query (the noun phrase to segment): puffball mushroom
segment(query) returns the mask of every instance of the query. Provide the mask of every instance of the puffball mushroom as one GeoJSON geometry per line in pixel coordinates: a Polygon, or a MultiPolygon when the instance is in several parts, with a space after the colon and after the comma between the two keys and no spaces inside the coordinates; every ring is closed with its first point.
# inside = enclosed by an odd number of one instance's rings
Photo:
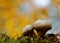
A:
{"type": "Polygon", "coordinates": [[[23,30],[23,36],[31,36],[33,32],[32,26],[30,25],[28,25],[24,27],[23,30]]]}
{"type": "Polygon", "coordinates": [[[48,20],[45,20],[41,19],[43,20],[38,20],[34,23],[32,24],[32,28],[36,30],[39,36],[44,36],[48,30],[49,30],[53,27],[52,26],[49,21],[48,23],[48,20]]]}

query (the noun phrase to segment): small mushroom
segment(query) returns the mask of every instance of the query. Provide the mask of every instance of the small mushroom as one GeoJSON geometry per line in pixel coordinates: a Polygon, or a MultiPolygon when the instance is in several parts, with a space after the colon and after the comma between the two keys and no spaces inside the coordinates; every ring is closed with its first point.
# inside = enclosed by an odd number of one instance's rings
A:
{"type": "Polygon", "coordinates": [[[31,25],[28,25],[24,27],[23,30],[23,36],[31,36],[33,34],[33,30],[31,25]]]}
{"type": "Polygon", "coordinates": [[[43,20],[38,20],[34,23],[32,25],[33,27],[32,28],[36,30],[39,36],[44,36],[48,30],[50,30],[52,27],[52,25],[46,20],[41,19],[43,20]]]}

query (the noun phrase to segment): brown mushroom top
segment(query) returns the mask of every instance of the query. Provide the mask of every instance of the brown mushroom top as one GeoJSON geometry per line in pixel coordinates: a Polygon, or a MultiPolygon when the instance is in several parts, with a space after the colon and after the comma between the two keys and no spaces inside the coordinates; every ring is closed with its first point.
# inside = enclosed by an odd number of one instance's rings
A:
{"type": "Polygon", "coordinates": [[[28,25],[24,27],[22,32],[24,33],[24,32],[32,30],[32,26],[30,25],[28,25]]]}
{"type": "Polygon", "coordinates": [[[52,25],[46,20],[39,20],[37,21],[33,24],[32,25],[33,27],[32,28],[36,30],[38,32],[43,35],[47,33],[46,32],[52,28],[52,25]]]}

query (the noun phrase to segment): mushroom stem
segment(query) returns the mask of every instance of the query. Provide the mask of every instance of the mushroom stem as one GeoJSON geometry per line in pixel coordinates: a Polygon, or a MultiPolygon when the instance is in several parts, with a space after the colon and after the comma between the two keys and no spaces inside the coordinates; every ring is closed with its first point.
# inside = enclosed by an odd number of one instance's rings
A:
{"type": "Polygon", "coordinates": [[[34,28],[34,32],[37,37],[39,36],[36,30],[34,28]]]}

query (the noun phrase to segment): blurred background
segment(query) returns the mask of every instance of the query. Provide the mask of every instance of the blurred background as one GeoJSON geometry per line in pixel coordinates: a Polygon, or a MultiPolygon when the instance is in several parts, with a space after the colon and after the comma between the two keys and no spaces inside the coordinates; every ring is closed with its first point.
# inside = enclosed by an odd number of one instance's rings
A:
{"type": "Polygon", "coordinates": [[[37,20],[42,19],[48,19],[48,21],[50,21],[52,25],[53,28],[46,33],[55,33],[55,34],[59,32],[60,32],[60,0],[0,0],[0,33],[2,33],[6,32],[8,36],[10,36],[12,38],[16,38],[18,35],[18,37],[22,35],[22,31],[23,27],[24,27],[29,24],[31,24],[37,20]]]}

